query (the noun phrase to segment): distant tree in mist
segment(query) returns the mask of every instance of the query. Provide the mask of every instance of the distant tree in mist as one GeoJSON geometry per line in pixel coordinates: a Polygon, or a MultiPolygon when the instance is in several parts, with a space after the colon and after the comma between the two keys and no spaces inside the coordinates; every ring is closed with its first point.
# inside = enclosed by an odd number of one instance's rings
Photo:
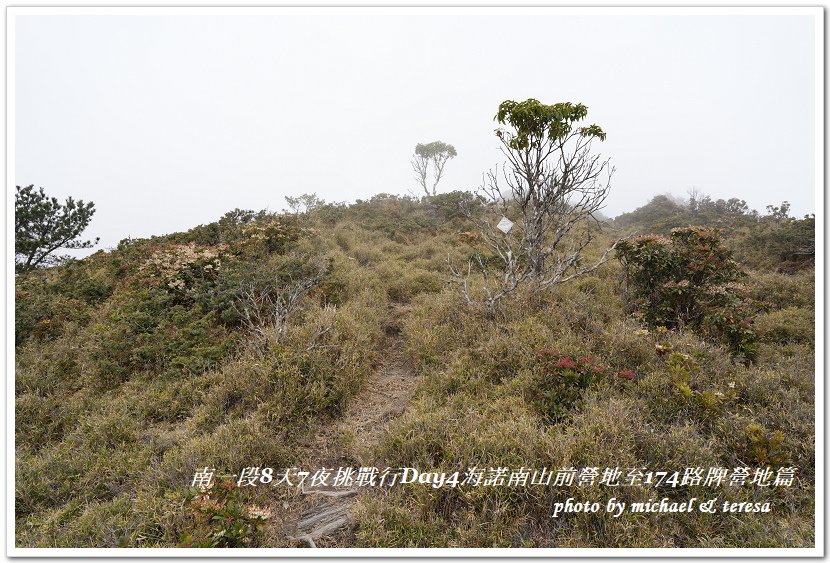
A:
{"type": "Polygon", "coordinates": [[[442,176],[446,162],[457,155],[456,149],[452,145],[439,141],[435,141],[427,144],[417,144],[411,162],[417,180],[425,192],[427,196],[434,196],[437,192],[437,186],[442,176]],[[431,191],[428,183],[429,175],[432,170],[432,182],[431,191]]]}
{"type": "Polygon", "coordinates": [[[324,200],[318,197],[314,192],[310,194],[303,194],[297,197],[285,196],[285,199],[291,212],[298,215],[298,214],[312,211],[319,208],[325,204],[324,200]]]}

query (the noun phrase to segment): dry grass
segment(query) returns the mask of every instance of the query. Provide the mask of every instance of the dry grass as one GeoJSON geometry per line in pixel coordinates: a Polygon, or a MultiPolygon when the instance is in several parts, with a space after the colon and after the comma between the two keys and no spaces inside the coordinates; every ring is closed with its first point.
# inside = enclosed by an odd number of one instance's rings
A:
{"type": "MultiPolygon", "coordinates": [[[[749,367],[734,364],[724,349],[689,332],[647,332],[627,313],[619,290],[620,267],[612,261],[590,275],[545,292],[519,291],[501,304],[496,321],[464,303],[449,280],[446,259],[463,260],[478,243],[461,219],[441,217],[429,206],[382,199],[303,218],[316,235],[299,240],[294,250],[332,258],[332,272],[293,320],[285,341],[262,357],[245,348],[242,330],[196,315],[186,317],[168,362],[129,362],[142,346],[160,346],[154,341],[138,341],[111,365],[101,346],[122,342],[114,336],[123,308],[142,297],[125,284],[145,254],[140,245],[93,257],[83,266],[89,273],[62,283],[59,269],[41,273],[18,286],[29,331],[16,350],[16,546],[174,546],[191,524],[185,505],[185,491],[195,469],[208,464],[228,473],[246,465],[304,466],[302,444],[359,406],[351,401],[384,362],[384,333],[394,334],[408,363],[421,379],[407,410],[368,451],[349,430],[337,433],[331,444],[375,463],[454,472],[475,465],[522,467],[642,466],[654,469],[754,464],[751,425],[760,425],[763,437],[784,436],[775,454],[799,467],[802,474],[794,488],[722,490],[723,500],[771,500],[773,513],[735,515],[570,515],[554,521],[548,512],[552,502],[572,496],[604,502],[612,495],[630,502],[649,496],[642,488],[584,489],[578,491],[405,487],[391,493],[360,496],[355,537],[337,540],[367,547],[519,546],[596,547],[800,547],[814,545],[814,352],[813,273],[752,272],[749,288],[771,305],[757,320],[758,360],[749,367]],[[535,393],[545,385],[537,350],[550,347],[575,356],[592,355],[611,369],[610,375],[587,388],[555,425],[539,408],[535,393]],[[690,355],[701,369],[690,381],[696,397],[721,394],[728,399],[712,403],[679,395],[660,347],[690,355]],[[174,367],[182,349],[205,356],[200,368],[174,367]],[[331,306],[338,308],[331,328],[314,347],[307,345],[323,324],[331,323],[331,306]],[[67,297],[57,287],[84,288],[85,293],[67,297]],[[637,373],[633,382],[613,375],[627,368],[637,373]],[[233,345],[213,351],[220,333],[233,345]]],[[[251,545],[285,545],[276,526],[251,545]]],[[[248,502],[280,503],[279,493],[256,493],[248,502]]],[[[599,255],[606,240],[598,240],[585,261],[599,255]]],[[[673,496],[707,496],[702,487],[673,496]]]]}

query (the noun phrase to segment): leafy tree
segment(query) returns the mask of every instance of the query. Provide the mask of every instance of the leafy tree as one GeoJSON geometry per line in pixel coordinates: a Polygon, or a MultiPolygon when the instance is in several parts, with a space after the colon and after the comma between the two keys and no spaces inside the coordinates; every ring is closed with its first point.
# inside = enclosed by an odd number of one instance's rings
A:
{"type": "Polygon", "coordinates": [[[587,115],[587,106],[570,102],[545,105],[533,98],[523,102],[505,101],[500,105],[495,120],[505,127],[495,130],[508,163],[500,173],[491,170],[485,177],[485,183],[480,189],[488,202],[490,211],[496,211],[495,221],[469,213],[469,217],[478,223],[482,236],[494,254],[501,271],[494,275],[488,273],[489,266],[479,254],[468,264],[466,276],[457,270],[452,269],[468,300],[466,280],[473,266],[483,274],[488,313],[492,316],[496,302],[525,282],[533,282],[538,289],[550,287],[592,271],[608,260],[612,249],[608,248],[596,264],[582,264],[582,252],[593,239],[593,231],[600,223],[596,214],[601,209],[608,194],[612,169],[607,161],[591,152],[592,140],[605,140],[606,135],[598,125],[578,126],[587,115]],[[501,216],[515,223],[515,228],[501,229],[495,224],[501,216]]]}
{"type": "MultiPolygon", "coordinates": [[[[496,132],[511,168],[505,176],[511,197],[519,204],[523,229],[522,245],[527,255],[528,274],[532,277],[554,283],[559,281],[565,269],[577,263],[582,249],[590,242],[591,236],[551,268],[548,261],[557,251],[565,235],[580,221],[591,217],[604,203],[610,184],[611,169],[607,160],[602,161],[599,155],[591,155],[591,144],[594,139],[604,140],[607,136],[598,125],[577,126],[587,115],[587,106],[565,102],[546,106],[533,98],[522,102],[506,101],[501,104],[495,119],[499,124],[509,126],[496,132]],[[603,182],[602,173],[608,173],[608,181],[603,182]]],[[[492,182],[489,187],[492,198],[496,201],[505,201],[497,182],[492,182]]]]}
{"type": "Polygon", "coordinates": [[[427,144],[417,144],[411,161],[413,169],[415,172],[415,177],[424,190],[427,196],[436,195],[437,191],[437,186],[443,174],[444,166],[448,160],[457,156],[456,150],[452,145],[439,141],[435,141],[427,144]],[[431,192],[427,185],[430,167],[432,169],[434,178],[431,192]]]}
{"type": "Polygon", "coordinates": [[[52,255],[55,251],[62,248],[71,249],[90,248],[99,242],[99,237],[92,241],[82,241],[78,239],[89,223],[95,211],[93,202],[85,203],[81,200],[76,201],[69,196],[63,205],[54,197],[47,196],[42,188],[35,190],[33,184],[25,187],[16,186],[15,215],[15,242],[16,272],[25,272],[38,267],[58,263],[66,258],[52,255]]]}

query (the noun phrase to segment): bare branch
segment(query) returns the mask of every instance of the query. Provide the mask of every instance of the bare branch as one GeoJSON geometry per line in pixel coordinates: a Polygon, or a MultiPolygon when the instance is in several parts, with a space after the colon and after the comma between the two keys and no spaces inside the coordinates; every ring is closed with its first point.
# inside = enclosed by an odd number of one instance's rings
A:
{"type": "MultiPolygon", "coordinates": [[[[321,282],[327,270],[326,263],[319,263],[313,272],[298,280],[293,279],[289,276],[285,278],[275,275],[273,282],[263,286],[250,282],[243,286],[233,304],[233,308],[239,315],[251,338],[250,345],[260,356],[264,355],[270,347],[281,342],[287,332],[289,319],[300,307],[302,299],[321,282]]],[[[321,334],[312,339],[311,345],[321,334]]]]}
{"type": "MultiPolygon", "coordinates": [[[[483,282],[480,301],[487,305],[489,315],[493,316],[496,303],[524,283],[529,283],[538,289],[545,289],[594,271],[607,261],[615,245],[605,250],[598,262],[589,266],[582,265],[582,254],[594,240],[594,234],[602,225],[596,215],[603,207],[609,192],[614,169],[608,160],[590,152],[594,137],[604,138],[604,134],[596,125],[585,128],[562,126],[561,115],[575,115],[568,124],[577,119],[584,107],[559,103],[549,117],[558,128],[546,125],[515,132],[499,129],[497,135],[507,162],[499,172],[498,166],[484,175],[482,185],[476,192],[490,203],[478,217],[469,211],[464,214],[477,225],[488,251],[486,260],[480,252],[473,256],[464,275],[450,267],[469,304],[477,301],[471,293],[469,279],[473,266],[483,282]],[[499,214],[508,218],[515,224],[507,234],[495,228],[499,214]]],[[[505,102],[508,108],[532,108],[512,124],[520,128],[554,106],[540,106],[534,99],[522,104],[505,102]]]]}

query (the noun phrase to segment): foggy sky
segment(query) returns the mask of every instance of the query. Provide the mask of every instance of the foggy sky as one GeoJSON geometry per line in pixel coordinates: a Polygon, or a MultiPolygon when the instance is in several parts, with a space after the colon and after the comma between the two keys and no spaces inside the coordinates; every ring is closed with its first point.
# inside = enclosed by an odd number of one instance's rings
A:
{"type": "Polygon", "coordinates": [[[617,167],[605,214],[612,217],[642,205],[656,194],[670,192],[683,197],[692,186],[714,198],[740,197],[756,210],[788,199],[796,216],[815,211],[815,37],[812,16],[655,16],[477,15],[472,13],[440,15],[104,16],[16,16],[15,58],[15,184],[36,184],[62,200],[68,195],[95,202],[97,212],[84,237],[101,236],[100,248],[112,247],[121,239],[185,230],[236,208],[282,210],[285,196],[314,192],[327,201],[351,201],[381,193],[418,193],[409,163],[415,143],[439,140],[454,144],[459,156],[447,164],[440,191],[477,188],[483,172],[502,162],[493,117],[501,100],[535,98],[545,103],[581,102],[589,107],[588,121],[604,128],[608,140],[595,146],[617,167]]]}

